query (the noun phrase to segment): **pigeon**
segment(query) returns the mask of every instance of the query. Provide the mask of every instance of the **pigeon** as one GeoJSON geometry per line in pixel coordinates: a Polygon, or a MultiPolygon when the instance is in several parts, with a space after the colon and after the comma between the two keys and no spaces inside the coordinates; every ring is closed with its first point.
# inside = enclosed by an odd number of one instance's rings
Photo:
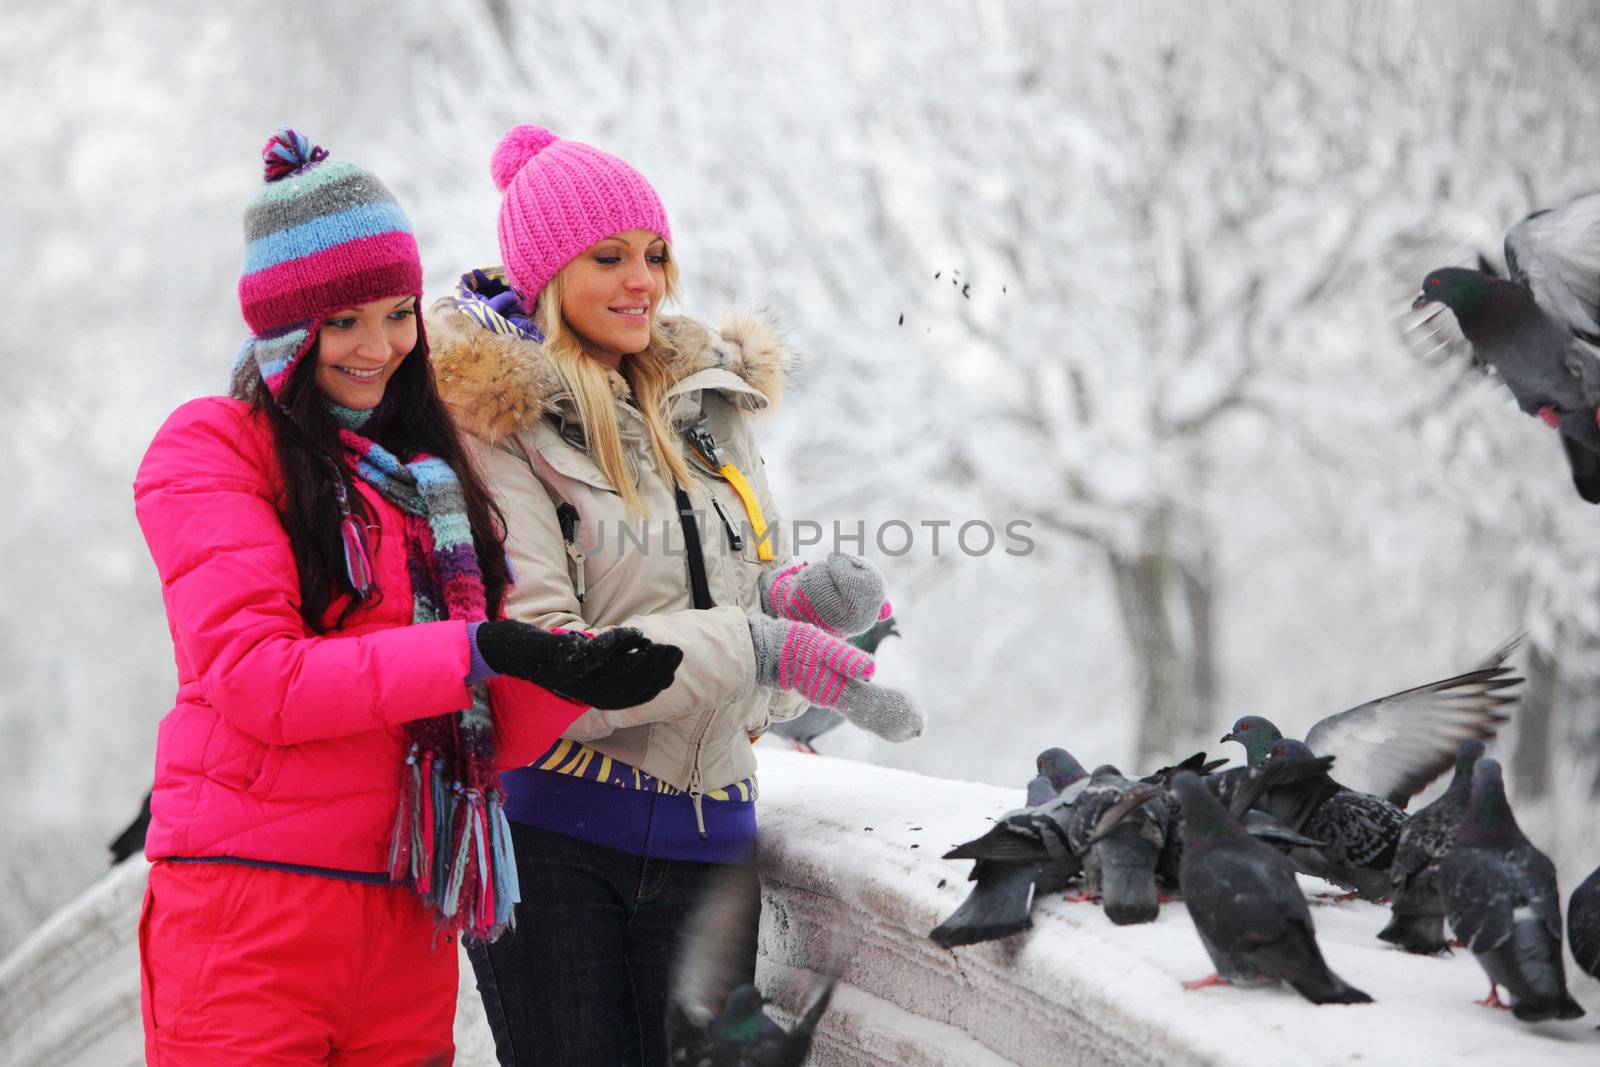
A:
{"type": "MultiPolygon", "coordinates": [[[[1521,677],[1507,677],[1511,669],[1504,662],[1522,641],[1521,635],[1499,648],[1482,667],[1454,677],[1395,693],[1315,722],[1303,740],[1315,754],[1338,756],[1341,780],[1353,790],[1380,796],[1401,807],[1453,764],[1459,742],[1468,737],[1491,739],[1507,717],[1504,708],[1518,698],[1508,691],[1523,681],[1521,677]]],[[[1259,768],[1274,743],[1284,736],[1274,723],[1258,715],[1239,718],[1221,741],[1237,741],[1245,747],[1249,766],[1259,768]]]]}
{"type": "Polygon", "coordinates": [[[1504,247],[1508,278],[1504,280],[1488,270],[1449,266],[1429,271],[1412,308],[1439,304],[1451,310],[1475,365],[1491,367],[1525,414],[1540,416],[1558,429],[1577,491],[1590,504],[1600,503],[1600,415],[1600,204],[1600,191],[1581,196],[1560,207],[1532,213],[1506,233],[1504,247]]]}
{"type": "Polygon", "coordinates": [[[1483,742],[1470,738],[1462,741],[1458,750],[1454,776],[1446,792],[1410,817],[1402,827],[1390,873],[1394,901],[1391,922],[1376,936],[1407,951],[1420,954],[1437,954],[1449,947],[1444,935],[1444,906],[1436,878],[1436,866],[1453,844],[1458,824],[1468,804],[1473,767],[1485,751],[1483,742]]]}
{"type": "Polygon", "coordinates": [[[1287,855],[1297,869],[1355,891],[1363,899],[1376,901],[1390,896],[1390,869],[1406,819],[1404,811],[1386,799],[1346,788],[1327,773],[1334,757],[1318,757],[1302,742],[1282,738],[1274,744],[1258,775],[1235,799],[1236,811],[1248,805],[1258,806],[1291,830],[1322,843],[1314,848],[1292,848],[1287,855]]]}
{"type": "Polygon", "coordinates": [[[1001,938],[1032,928],[1031,907],[1037,892],[1054,892],[1063,888],[1082,871],[1079,858],[1067,843],[1066,814],[1089,775],[1064,749],[1054,748],[1041,753],[1036,762],[1041,774],[1028,783],[1025,806],[1003,815],[987,833],[948,852],[943,858],[976,860],[968,879],[976,883],[963,903],[928,935],[943,948],[951,948],[1001,938]]]}
{"type": "MultiPolygon", "coordinates": [[[[1108,834],[1125,815],[1153,800],[1155,811],[1162,820],[1166,841],[1157,860],[1156,873],[1157,885],[1173,892],[1181,890],[1182,835],[1183,819],[1181,807],[1170,791],[1148,787],[1129,791],[1099,818],[1096,828],[1086,842],[1090,846],[1108,834]]],[[[1251,808],[1239,820],[1246,833],[1285,852],[1298,848],[1316,848],[1324,843],[1292,831],[1276,818],[1258,809],[1251,808]]],[[[1190,769],[1180,766],[1172,771],[1190,769]]]]}
{"type": "Polygon", "coordinates": [[[149,823],[151,816],[151,793],[147,791],[140,812],[119,834],[108,846],[111,856],[111,865],[115,867],[132,856],[143,852],[149,823]]]}
{"type": "Polygon", "coordinates": [[[1218,971],[1211,977],[1184,984],[1189,989],[1235,981],[1284,980],[1305,998],[1316,1004],[1371,1002],[1369,995],[1345,983],[1327,967],[1318,947],[1309,908],[1298,887],[1293,868],[1280,853],[1250,837],[1193,774],[1179,772],[1171,782],[1183,809],[1185,842],[1181,878],[1185,888],[1184,902],[1203,945],[1218,971]]]}
{"type": "Polygon", "coordinates": [[[1512,997],[1511,1010],[1519,1020],[1573,1019],[1584,1011],[1567,993],[1562,955],[1560,903],[1554,866],[1521,832],[1506,797],[1499,762],[1483,757],[1474,768],[1469,801],[1450,850],[1438,865],[1437,876],[1451,927],[1491,979],[1491,991],[1482,1004],[1502,1007],[1496,988],[1504,985],[1512,997]]]}
{"type": "Polygon", "coordinates": [[[808,1056],[818,1023],[831,998],[834,982],[828,979],[789,1031],[765,1014],[763,997],[748,981],[749,961],[753,959],[759,907],[759,880],[754,864],[738,864],[716,874],[685,924],[679,939],[668,995],[666,1031],[670,1063],[684,1067],[798,1067],[808,1056]]]}
{"type": "Polygon", "coordinates": [[[1096,769],[1070,811],[1067,822],[1067,841],[1073,851],[1082,857],[1085,879],[1085,896],[1099,896],[1108,919],[1119,926],[1154,921],[1160,912],[1155,873],[1175,821],[1174,813],[1168,812],[1154,796],[1156,787],[1125,778],[1114,766],[1107,765],[1096,769]]]}
{"type": "MultiPolygon", "coordinates": [[[[832,730],[847,719],[840,710],[813,705],[799,715],[791,719],[772,723],[769,728],[772,733],[788,739],[797,751],[816,754],[813,744],[816,738],[832,730]]],[[[862,634],[849,638],[849,643],[873,655],[883,641],[891,636],[900,636],[895,620],[893,616],[877,622],[862,634]]]]}
{"type": "Polygon", "coordinates": [[[1568,944],[1574,960],[1580,969],[1589,975],[1600,978],[1600,868],[1596,868],[1574,891],[1568,903],[1567,926],[1568,944]]]}

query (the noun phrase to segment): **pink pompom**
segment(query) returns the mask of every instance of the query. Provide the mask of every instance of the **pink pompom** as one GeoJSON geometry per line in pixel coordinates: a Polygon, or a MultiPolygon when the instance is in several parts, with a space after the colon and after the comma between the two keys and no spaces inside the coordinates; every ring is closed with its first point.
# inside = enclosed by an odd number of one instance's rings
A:
{"type": "Polygon", "coordinates": [[[506,133],[493,153],[490,166],[492,176],[497,188],[503,192],[527,162],[545,148],[560,139],[543,127],[530,124],[520,124],[506,133]]]}

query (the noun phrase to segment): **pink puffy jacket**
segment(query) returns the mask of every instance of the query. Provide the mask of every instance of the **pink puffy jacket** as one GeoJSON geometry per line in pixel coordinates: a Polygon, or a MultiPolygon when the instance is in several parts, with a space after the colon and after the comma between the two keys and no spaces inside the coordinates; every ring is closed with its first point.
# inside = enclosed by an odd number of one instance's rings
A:
{"type": "MultiPolygon", "coordinates": [[[[372,563],[383,595],[377,604],[357,611],[341,630],[318,636],[307,629],[299,613],[295,561],[276,509],[280,478],[269,425],[245,404],[227,398],[204,398],[180,406],[156,435],[135,478],[136,513],[159,574],[174,647],[179,685],[176,706],[160,723],[146,855],[151,858],[228,856],[369,872],[384,870],[405,747],[402,723],[467,707],[470,643],[461,621],[414,624],[401,512],[364,484],[357,484],[380,522],[372,563]]],[[[546,750],[586,708],[524,681],[502,677],[489,682],[501,769],[524,765],[546,750]]],[[[336,601],[327,617],[331,624],[344,604],[336,601]]]]}

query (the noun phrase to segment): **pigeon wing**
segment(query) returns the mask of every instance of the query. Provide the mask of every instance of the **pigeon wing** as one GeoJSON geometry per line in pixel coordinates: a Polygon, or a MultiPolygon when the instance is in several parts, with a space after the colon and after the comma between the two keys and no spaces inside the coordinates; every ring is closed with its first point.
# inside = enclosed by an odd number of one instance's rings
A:
{"type": "Polygon", "coordinates": [[[749,964],[755,957],[760,901],[759,875],[753,863],[730,865],[715,876],[681,930],[675,964],[669,987],[669,1025],[683,1032],[700,1032],[723,1010],[730,992],[749,981],[749,964]]]}
{"type": "Polygon", "coordinates": [[[1540,920],[1549,934],[1559,942],[1562,932],[1557,875],[1552,860],[1530,844],[1515,850],[1508,856],[1507,861],[1520,901],[1525,903],[1540,920]]]}
{"type": "Polygon", "coordinates": [[[756,1067],[800,1067],[805,1061],[810,1051],[821,1016],[830,1003],[836,981],[829,978],[794,1025],[793,1029],[775,1041],[770,1056],[763,1056],[756,1067]]]}
{"type": "Polygon", "coordinates": [[[1513,932],[1513,900],[1515,892],[1500,853],[1489,849],[1455,847],[1438,866],[1438,877],[1452,931],[1473,953],[1488,952],[1509,941],[1513,932]]]}
{"type": "Polygon", "coordinates": [[[1442,773],[1452,769],[1460,741],[1469,737],[1492,738],[1507,718],[1506,708],[1518,698],[1513,690],[1524,679],[1510,676],[1510,667],[1500,666],[1470,672],[1380,698],[1318,721],[1306,735],[1305,742],[1316,754],[1337,756],[1339,781],[1350,789],[1387,798],[1401,807],[1442,773]]]}
{"type": "Polygon", "coordinates": [[[1475,217],[1459,216],[1399,234],[1393,239],[1385,256],[1384,289],[1392,293],[1397,312],[1394,323],[1401,340],[1415,356],[1431,364],[1463,365],[1471,372],[1454,383],[1452,390],[1461,388],[1480,377],[1497,377],[1491,365],[1478,354],[1462,333],[1452,311],[1437,302],[1416,310],[1411,306],[1426,273],[1448,266],[1476,269],[1498,278],[1503,274],[1498,264],[1492,261],[1501,238],[1480,219],[1475,217]]]}
{"type": "Polygon", "coordinates": [[[1505,237],[1505,251],[1508,270],[1513,279],[1527,286],[1543,308],[1563,321],[1574,333],[1600,342],[1600,190],[1579,197],[1558,208],[1534,213],[1512,228],[1505,237]]]}

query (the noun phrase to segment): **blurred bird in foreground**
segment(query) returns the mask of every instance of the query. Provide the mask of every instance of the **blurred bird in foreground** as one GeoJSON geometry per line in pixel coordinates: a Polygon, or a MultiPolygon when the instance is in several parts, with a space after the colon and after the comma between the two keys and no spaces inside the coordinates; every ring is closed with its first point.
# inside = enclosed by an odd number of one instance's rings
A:
{"type": "Polygon", "coordinates": [[[760,901],[759,876],[753,863],[732,866],[716,875],[681,931],[669,993],[666,1024],[670,1063],[684,1067],[797,1067],[807,1059],[819,1021],[832,996],[834,980],[828,979],[789,1031],[767,1016],[762,996],[749,981],[749,965],[755,954],[760,901]]]}

